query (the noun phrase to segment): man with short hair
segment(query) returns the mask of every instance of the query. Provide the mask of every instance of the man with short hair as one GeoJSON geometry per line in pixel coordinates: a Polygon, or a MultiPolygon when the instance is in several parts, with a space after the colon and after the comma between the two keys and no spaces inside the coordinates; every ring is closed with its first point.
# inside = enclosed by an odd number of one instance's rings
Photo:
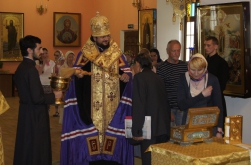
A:
{"type": "Polygon", "coordinates": [[[72,81],[66,95],[66,103],[64,113],[61,149],[61,156],[60,165],[74,164],[105,165],[113,165],[118,164],[129,165],[133,164],[133,147],[125,137],[124,130],[124,122],[125,116],[131,116],[131,106],[132,84],[131,72],[124,56],[116,43],[111,38],[109,27],[109,22],[107,18],[98,14],[90,20],[90,24],[92,31],[92,35],[85,43],[77,57],[74,65],[75,71],[81,70],[77,77],[72,77],[72,81]],[[88,75],[81,74],[86,72],[88,75]]]}
{"type": "Polygon", "coordinates": [[[36,63],[35,62],[39,57],[42,52],[41,40],[37,37],[29,35],[19,40],[19,43],[23,59],[16,71],[14,77],[14,81],[17,88],[20,99],[20,102],[17,129],[15,149],[14,158],[14,165],[48,165],[52,163],[51,146],[50,131],[49,116],[47,106],[47,104],[55,104],[55,98],[62,98],[62,91],[54,91],[53,93],[45,94],[42,87],[40,80],[38,71],[35,67],[36,63]]]}
{"type": "Polygon", "coordinates": [[[174,125],[178,126],[182,124],[183,111],[180,110],[177,104],[177,89],[179,77],[181,73],[185,73],[187,70],[187,64],[179,59],[180,56],[181,46],[180,42],[177,40],[170,40],[167,45],[166,51],[168,55],[168,59],[161,64],[157,69],[157,74],[161,77],[165,84],[166,90],[168,95],[169,105],[171,109],[172,115],[172,126],[174,125]]]}
{"type": "Polygon", "coordinates": [[[223,109],[223,121],[225,121],[225,117],[227,116],[226,104],[223,92],[225,90],[226,86],[229,76],[229,69],[228,64],[222,57],[218,55],[217,51],[218,47],[218,40],[217,38],[213,36],[208,36],[204,42],[204,46],[205,52],[207,56],[208,68],[208,72],[214,75],[218,78],[221,90],[222,99],[223,109]]]}
{"type": "Polygon", "coordinates": [[[161,78],[152,71],[152,61],[150,56],[145,56],[143,52],[135,57],[135,62],[134,66],[135,74],[133,81],[132,116],[132,131],[133,139],[140,142],[142,163],[144,165],[151,165],[151,152],[145,152],[148,147],[153,144],[162,143],[167,142],[170,137],[170,116],[171,112],[170,108],[168,104],[167,92],[166,92],[164,83],[161,78]],[[151,139],[143,139],[143,133],[142,129],[145,121],[145,116],[151,116],[151,139]]]}

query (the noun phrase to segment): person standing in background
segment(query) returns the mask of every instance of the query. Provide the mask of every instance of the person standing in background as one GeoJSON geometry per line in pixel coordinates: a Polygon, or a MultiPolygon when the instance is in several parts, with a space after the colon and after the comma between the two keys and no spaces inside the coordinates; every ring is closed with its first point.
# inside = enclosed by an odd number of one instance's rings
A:
{"type": "MultiPolygon", "coordinates": [[[[150,52],[147,48],[142,48],[139,52],[138,54],[142,54],[142,53],[146,55],[147,56],[151,57],[150,52]]],[[[156,72],[156,67],[152,65],[152,70],[155,74],[156,72]]],[[[134,76],[134,73],[133,74],[134,76]]]]}
{"type": "MultiPolygon", "coordinates": [[[[53,76],[59,76],[59,71],[60,67],[64,64],[64,58],[63,54],[60,50],[56,50],[54,53],[54,60],[55,64],[53,74],[53,76]]],[[[61,116],[59,114],[59,105],[55,105],[55,115],[54,113],[53,117],[57,117],[61,116]]]]}
{"type": "Polygon", "coordinates": [[[124,54],[126,57],[126,61],[127,61],[129,66],[131,67],[133,65],[134,61],[135,55],[131,50],[128,50],[124,52],[124,54]]]}
{"type": "Polygon", "coordinates": [[[44,90],[45,93],[51,93],[50,81],[49,76],[50,78],[52,73],[53,75],[55,65],[54,61],[50,60],[49,57],[49,53],[47,48],[43,48],[43,53],[41,54],[42,64],[40,64],[40,68],[39,70],[41,83],[42,83],[44,90]]]}
{"type": "MultiPolygon", "coordinates": [[[[75,61],[75,55],[73,51],[67,51],[65,55],[65,59],[64,63],[59,69],[59,76],[61,76],[60,74],[62,69],[65,68],[72,68],[75,61]]],[[[59,123],[62,124],[63,117],[64,111],[64,107],[63,105],[59,105],[59,111],[60,115],[59,119],[59,123]]]]}
{"type": "Polygon", "coordinates": [[[141,141],[140,145],[141,149],[141,156],[143,165],[151,165],[151,152],[145,152],[148,147],[153,144],[162,143],[167,142],[170,137],[170,116],[171,112],[170,108],[168,104],[168,100],[167,93],[165,89],[165,85],[162,79],[156,74],[152,70],[152,61],[150,57],[142,53],[136,56],[135,59],[134,69],[135,73],[133,81],[133,87],[132,110],[132,131],[133,139],[137,141],[141,141]],[[142,130],[145,120],[145,116],[151,116],[151,139],[143,139],[143,134],[142,130]]]}
{"type": "Polygon", "coordinates": [[[19,42],[21,53],[23,57],[23,60],[20,64],[15,72],[14,79],[15,85],[16,85],[20,100],[17,128],[16,139],[13,165],[48,165],[52,163],[51,143],[50,132],[50,126],[47,105],[55,103],[55,98],[62,98],[62,91],[53,91],[53,93],[45,94],[40,80],[38,71],[35,67],[36,63],[35,62],[39,57],[40,54],[43,53],[42,49],[41,40],[37,37],[30,35],[28,35],[23,38],[21,38],[19,42]]]}
{"type": "Polygon", "coordinates": [[[143,53],[148,56],[150,57],[150,53],[149,49],[145,48],[144,48],[140,49],[140,50],[138,54],[142,54],[143,53]]]}
{"type": "Polygon", "coordinates": [[[58,69],[60,70],[62,68],[72,68],[75,61],[75,55],[73,51],[67,51],[65,55],[65,59],[63,65],[58,69]]]}
{"type": "Polygon", "coordinates": [[[161,77],[165,84],[166,90],[168,94],[169,104],[172,113],[171,116],[172,126],[174,125],[178,126],[182,124],[183,111],[182,111],[178,108],[177,101],[177,88],[180,74],[186,72],[187,70],[187,64],[179,59],[180,56],[181,46],[180,42],[177,40],[170,40],[167,45],[167,46],[166,50],[168,55],[168,59],[161,64],[157,69],[157,74],[161,77]]]}
{"type": "Polygon", "coordinates": [[[54,63],[55,61],[54,74],[56,76],[58,76],[60,67],[64,64],[64,60],[65,62],[64,57],[62,51],[58,50],[57,49],[54,53],[54,63]]]}
{"type": "MultiPolygon", "coordinates": [[[[225,117],[227,116],[227,112],[225,98],[223,92],[225,90],[227,82],[229,78],[229,70],[228,63],[220,56],[219,56],[217,52],[218,48],[218,40],[216,37],[210,36],[206,38],[206,39],[204,42],[204,46],[205,52],[207,56],[206,58],[208,63],[208,72],[214,75],[218,78],[220,85],[221,94],[223,109],[223,123],[225,123],[225,117]]],[[[224,128],[223,126],[223,130],[224,132],[224,128]]]]}
{"type": "MultiPolygon", "coordinates": [[[[50,78],[53,73],[54,68],[55,64],[52,60],[49,59],[49,56],[47,48],[42,48],[43,52],[41,55],[42,63],[43,64],[37,65],[36,66],[36,67],[38,70],[40,76],[40,80],[45,94],[49,94],[53,92],[52,91],[50,84],[50,81],[49,76],[50,78]]],[[[50,109],[50,105],[48,105],[48,112],[50,109]]]]}
{"type": "Polygon", "coordinates": [[[161,58],[160,59],[160,55],[158,49],[154,49],[156,48],[150,50],[150,54],[152,61],[153,66],[156,68],[163,62],[161,58]]]}

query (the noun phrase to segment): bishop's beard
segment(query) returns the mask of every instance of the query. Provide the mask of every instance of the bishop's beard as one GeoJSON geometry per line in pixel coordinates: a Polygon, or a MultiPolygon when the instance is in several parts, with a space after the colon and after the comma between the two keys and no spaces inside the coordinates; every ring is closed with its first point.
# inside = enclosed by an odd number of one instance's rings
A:
{"type": "Polygon", "coordinates": [[[107,45],[105,45],[101,43],[101,44],[97,42],[96,41],[96,45],[101,48],[104,49],[104,50],[109,48],[110,46],[109,42],[107,45]]]}

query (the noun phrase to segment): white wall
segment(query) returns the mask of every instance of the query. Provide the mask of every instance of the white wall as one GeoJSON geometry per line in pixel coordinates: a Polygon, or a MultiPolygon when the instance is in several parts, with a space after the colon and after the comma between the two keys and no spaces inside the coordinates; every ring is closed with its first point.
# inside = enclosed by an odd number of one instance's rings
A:
{"type": "Polygon", "coordinates": [[[177,17],[176,20],[176,22],[172,22],[173,9],[172,6],[171,2],[166,2],[166,0],[158,0],[157,3],[157,49],[159,50],[161,58],[164,60],[167,59],[168,56],[166,52],[166,48],[168,41],[173,40],[171,39],[176,39],[182,42],[182,31],[180,31],[180,21],[177,17]]]}
{"type": "MultiPolygon", "coordinates": [[[[181,40],[183,37],[182,33],[179,29],[179,21],[177,20],[173,24],[172,20],[172,16],[173,12],[172,5],[170,2],[166,2],[165,0],[157,0],[157,47],[160,52],[162,58],[166,60],[166,54],[165,50],[167,42],[172,39],[177,39],[182,42],[181,40]]],[[[251,144],[251,98],[246,99],[238,98],[234,98],[226,96],[225,97],[227,106],[227,110],[228,116],[237,115],[242,115],[243,117],[243,143],[247,143],[251,144]]],[[[201,0],[201,5],[215,4],[220,3],[226,3],[237,2],[237,0],[201,0]]],[[[246,0],[249,1],[251,6],[251,0],[246,0]]]]}

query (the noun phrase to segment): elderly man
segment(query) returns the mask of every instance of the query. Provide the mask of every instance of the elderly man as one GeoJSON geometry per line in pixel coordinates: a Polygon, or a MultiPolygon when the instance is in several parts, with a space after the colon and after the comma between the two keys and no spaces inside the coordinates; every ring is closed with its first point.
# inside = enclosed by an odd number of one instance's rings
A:
{"type": "Polygon", "coordinates": [[[133,146],[130,145],[124,134],[124,122],[125,116],[131,116],[131,110],[132,81],[130,69],[123,54],[116,43],[111,39],[109,27],[109,22],[107,18],[98,14],[90,20],[90,25],[92,30],[92,34],[82,48],[77,57],[74,66],[81,72],[74,77],[66,94],[66,103],[64,112],[61,153],[60,165],[77,164],[88,164],[92,165],[115,164],[119,164],[128,165],[133,164],[133,146]],[[86,72],[88,75],[81,74],[86,72]]]}
{"type": "Polygon", "coordinates": [[[183,113],[178,107],[177,102],[177,89],[179,77],[181,73],[185,73],[187,70],[187,64],[179,59],[180,56],[181,46],[180,42],[177,40],[170,40],[167,45],[167,46],[166,50],[168,55],[168,59],[161,64],[157,69],[157,73],[163,80],[164,81],[167,93],[168,93],[169,105],[171,107],[172,117],[172,125],[181,125],[182,121],[183,113]]]}

